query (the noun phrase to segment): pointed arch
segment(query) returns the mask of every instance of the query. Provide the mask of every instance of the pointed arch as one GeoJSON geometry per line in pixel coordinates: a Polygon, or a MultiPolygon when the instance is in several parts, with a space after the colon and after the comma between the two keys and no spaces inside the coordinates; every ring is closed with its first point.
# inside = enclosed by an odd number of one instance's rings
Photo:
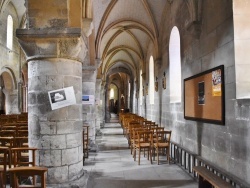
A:
{"type": "Polygon", "coordinates": [[[154,61],[153,56],[150,56],[149,63],[149,98],[150,104],[154,104],[154,61]]]}

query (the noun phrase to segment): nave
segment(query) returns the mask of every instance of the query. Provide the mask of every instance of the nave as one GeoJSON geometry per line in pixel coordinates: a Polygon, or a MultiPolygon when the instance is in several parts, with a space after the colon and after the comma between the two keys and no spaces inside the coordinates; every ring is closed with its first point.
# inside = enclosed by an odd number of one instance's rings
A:
{"type": "Polygon", "coordinates": [[[116,118],[111,116],[112,123],[106,123],[104,127],[101,130],[102,135],[96,137],[97,151],[89,153],[89,158],[85,159],[84,169],[88,171],[89,177],[87,184],[87,188],[152,188],[150,187],[159,188],[168,188],[172,187],[179,188],[194,188],[198,187],[198,183],[193,180],[189,175],[176,165],[172,163],[168,164],[166,158],[162,159],[159,166],[155,160],[152,165],[151,165],[147,158],[142,156],[140,166],[137,161],[134,161],[129,149],[127,139],[123,136],[123,131],[119,123],[114,123],[116,118]]]}

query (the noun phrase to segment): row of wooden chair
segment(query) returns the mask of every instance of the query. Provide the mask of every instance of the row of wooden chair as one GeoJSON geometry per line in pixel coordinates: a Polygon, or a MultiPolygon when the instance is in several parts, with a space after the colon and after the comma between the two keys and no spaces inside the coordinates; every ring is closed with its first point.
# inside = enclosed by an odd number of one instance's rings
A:
{"type": "Polygon", "coordinates": [[[7,115],[3,114],[0,115],[0,127],[2,124],[9,123],[24,122],[28,122],[28,114],[26,113],[23,113],[19,114],[11,114],[7,115]]]}
{"type": "Polygon", "coordinates": [[[16,188],[17,187],[37,187],[36,179],[35,176],[37,175],[41,177],[41,187],[46,187],[45,174],[47,172],[47,168],[41,167],[36,166],[35,161],[37,148],[29,147],[28,140],[28,130],[27,115],[22,115],[24,118],[21,120],[20,116],[12,115],[4,115],[6,116],[1,115],[0,120],[1,118],[0,133],[0,188],[5,188],[7,183],[10,182],[10,187],[16,188]],[[30,175],[32,178],[32,185],[21,185],[21,181],[25,178],[31,179],[29,177],[30,175]]]}
{"type": "Polygon", "coordinates": [[[47,172],[47,168],[36,166],[36,154],[37,148],[27,147],[14,148],[4,147],[0,147],[0,183],[0,188],[2,187],[5,188],[7,183],[7,179],[10,183],[10,186],[14,188],[19,187],[37,187],[36,178],[35,176],[37,175],[41,177],[41,187],[44,188],[46,187],[45,174],[47,172]],[[21,181],[25,178],[26,179],[30,177],[31,176],[32,178],[32,185],[21,185],[21,181]]]}
{"type": "Polygon", "coordinates": [[[160,152],[165,153],[166,153],[167,160],[169,163],[170,159],[169,154],[169,150],[171,135],[172,132],[168,130],[164,130],[164,128],[163,127],[159,127],[155,122],[149,121],[135,114],[124,113],[120,113],[119,116],[119,120],[123,129],[124,136],[128,139],[128,144],[129,146],[134,159],[135,161],[136,159],[136,154],[138,151],[138,164],[140,165],[141,152],[144,151],[144,155],[145,157],[145,152],[147,152],[147,157],[150,161],[152,165],[152,154],[154,157],[154,161],[157,154],[157,164],[159,164],[159,156],[160,152]]]}

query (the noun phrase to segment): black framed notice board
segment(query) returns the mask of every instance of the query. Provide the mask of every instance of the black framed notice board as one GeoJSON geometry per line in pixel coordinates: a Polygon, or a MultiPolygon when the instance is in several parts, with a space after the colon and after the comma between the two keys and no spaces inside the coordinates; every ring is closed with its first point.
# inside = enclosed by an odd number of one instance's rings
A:
{"type": "Polygon", "coordinates": [[[224,65],[216,67],[188,78],[184,79],[184,119],[199,121],[223,125],[225,124],[225,104],[224,81],[224,65]]]}

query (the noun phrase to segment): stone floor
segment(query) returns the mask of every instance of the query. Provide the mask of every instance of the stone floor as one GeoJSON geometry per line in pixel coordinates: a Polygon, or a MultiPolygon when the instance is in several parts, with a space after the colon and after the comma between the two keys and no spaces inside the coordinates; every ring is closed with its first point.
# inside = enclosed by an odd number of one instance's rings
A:
{"type": "MultiPolygon", "coordinates": [[[[178,188],[176,187],[185,188],[197,188],[198,184],[185,172],[176,165],[174,164],[167,164],[165,157],[161,159],[160,165],[157,165],[155,160],[151,166],[150,162],[142,156],[141,161],[140,167],[137,162],[133,160],[129,150],[126,138],[123,136],[122,131],[120,124],[116,123],[106,123],[103,129],[101,129],[102,135],[97,137],[98,151],[95,153],[90,152],[89,158],[85,160],[85,164],[84,169],[88,171],[89,175],[88,183],[87,184],[87,188],[173,188],[178,188]]],[[[112,122],[115,122],[114,118],[112,122]]]]}

